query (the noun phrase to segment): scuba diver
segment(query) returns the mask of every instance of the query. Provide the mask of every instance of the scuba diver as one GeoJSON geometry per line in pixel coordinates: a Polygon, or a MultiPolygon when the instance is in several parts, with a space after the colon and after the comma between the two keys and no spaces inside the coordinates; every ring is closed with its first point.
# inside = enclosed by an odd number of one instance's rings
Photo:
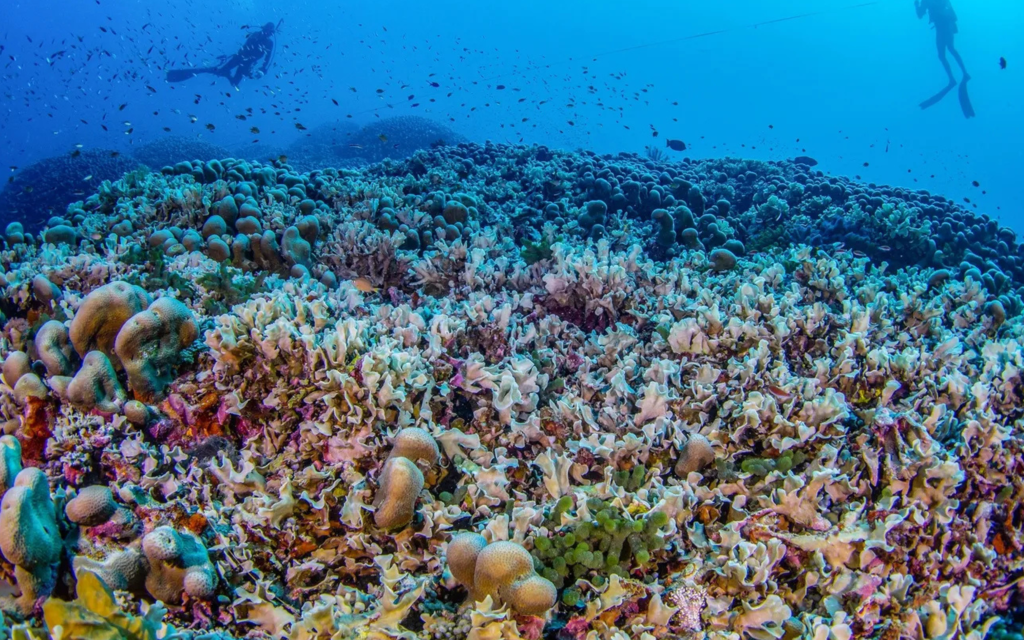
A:
{"type": "Polygon", "coordinates": [[[960,54],[954,46],[954,37],[958,33],[957,17],[949,0],[915,0],[915,7],[918,19],[922,18],[927,14],[936,34],[936,44],[939,59],[948,77],[948,84],[936,95],[921,103],[921,109],[927,109],[942,100],[957,84],[950,64],[947,58],[947,51],[951,54],[960,67],[963,76],[960,85],[959,96],[962,110],[966,118],[975,117],[967,91],[967,82],[971,79],[960,54]]]}
{"type": "Polygon", "coordinates": [[[271,64],[275,47],[274,36],[280,28],[282,20],[276,25],[270,21],[259,30],[248,35],[244,44],[238,52],[230,56],[219,56],[218,66],[173,70],[167,72],[167,82],[179,82],[201,74],[209,74],[224,77],[230,80],[233,86],[237,87],[243,78],[259,79],[267,73],[271,64]]]}

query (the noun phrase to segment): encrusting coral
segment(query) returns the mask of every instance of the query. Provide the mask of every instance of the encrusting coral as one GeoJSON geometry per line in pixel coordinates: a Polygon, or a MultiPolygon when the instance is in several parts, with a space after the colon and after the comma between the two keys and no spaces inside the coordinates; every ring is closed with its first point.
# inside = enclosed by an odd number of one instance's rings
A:
{"type": "Polygon", "coordinates": [[[728,159],[674,162],[517,146],[441,145],[386,164],[300,173],[284,161],[190,160],[108,182],[37,235],[12,225],[0,252],[3,462],[4,500],[3,524],[53,529],[33,558],[4,553],[0,574],[16,577],[25,599],[9,613],[33,639],[86,621],[113,634],[162,613],[182,638],[533,638],[552,635],[574,640],[683,637],[977,639],[1021,604],[1024,383],[1024,252],[1013,233],[992,220],[923,191],[865,185],[799,165],[728,159]],[[53,588],[42,619],[29,601],[53,588]],[[56,326],[67,327],[74,354],[66,352],[56,326]]]}

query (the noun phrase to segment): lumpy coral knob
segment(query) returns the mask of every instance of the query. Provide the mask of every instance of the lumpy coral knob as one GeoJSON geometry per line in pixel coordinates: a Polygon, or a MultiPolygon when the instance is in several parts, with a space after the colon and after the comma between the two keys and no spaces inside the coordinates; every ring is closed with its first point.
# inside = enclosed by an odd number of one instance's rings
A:
{"type": "Polygon", "coordinates": [[[26,468],[19,473],[14,484],[4,495],[0,508],[0,550],[8,561],[16,565],[15,575],[22,594],[18,601],[20,609],[30,611],[37,599],[51,594],[56,582],[56,573],[61,554],[62,542],[46,475],[39,468],[26,468]]]}
{"type": "Polygon", "coordinates": [[[87,295],[80,305],[70,326],[70,339],[79,355],[84,356],[89,352],[95,350],[101,351],[110,358],[115,358],[114,346],[117,336],[122,327],[132,316],[145,310],[151,303],[149,295],[140,287],[123,282],[114,282],[95,289],[87,295]]]}
{"type": "Polygon", "coordinates": [[[198,336],[198,328],[191,312],[182,302],[165,296],[152,303],[146,311],[137,314],[126,322],[117,336],[115,350],[128,375],[129,385],[138,399],[148,402],[158,398],[173,379],[172,368],[176,364],[182,350],[191,345],[198,336]]]}
{"type": "Polygon", "coordinates": [[[675,468],[676,475],[682,478],[686,477],[689,473],[699,471],[714,462],[716,458],[711,442],[704,436],[699,434],[691,434],[681,449],[675,468]]]}
{"type": "Polygon", "coordinates": [[[472,596],[475,590],[475,582],[474,577],[477,559],[481,551],[487,546],[487,542],[483,535],[472,532],[463,532],[454,536],[448,546],[446,556],[451,573],[458,582],[465,586],[472,596]]]}
{"type": "Polygon", "coordinates": [[[396,436],[390,457],[403,457],[415,462],[422,462],[431,467],[438,463],[439,455],[439,449],[436,442],[429,432],[424,429],[416,427],[409,427],[401,430],[396,436]]]}
{"type": "Polygon", "coordinates": [[[477,600],[490,596],[496,601],[504,602],[520,615],[542,615],[556,604],[557,594],[554,584],[535,573],[532,555],[520,545],[512,542],[502,541],[485,546],[477,555],[473,581],[474,591],[473,598],[477,600]]]}
{"type": "Polygon", "coordinates": [[[114,515],[118,506],[114,499],[111,491],[108,487],[100,485],[86,487],[79,491],[77,496],[68,502],[65,508],[65,513],[71,522],[84,526],[95,526],[105,523],[114,515]]]}
{"type": "Polygon", "coordinates": [[[199,539],[188,533],[181,533],[168,526],[162,526],[155,529],[143,538],[143,551],[149,563],[150,569],[145,581],[146,590],[155,598],[167,603],[174,604],[181,602],[183,594],[187,593],[191,598],[208,599],[212,597],[217,583],[217,576],[206,549],[199,539]]]}
{"type": "Polygon", "coordinates": [[[380,476],[380,485],[374,503],[375,510],[374,521],[378,527],[389,530],[403,527],[411,522],[415,514],[415,506],[424,484],[424,476],[415,463],[404,457],[391,458],[385,463],[380,476]]]}

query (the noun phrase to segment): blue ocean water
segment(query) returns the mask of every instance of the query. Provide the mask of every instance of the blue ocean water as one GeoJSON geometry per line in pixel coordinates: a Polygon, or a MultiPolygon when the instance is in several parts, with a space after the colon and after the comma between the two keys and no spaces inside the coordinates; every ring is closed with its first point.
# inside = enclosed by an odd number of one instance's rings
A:
{"type": "Polygon", "coordinates": [[[876,183],[915,187],[943,194],[1024,232],[1024,209],[1018,178],[1024,163],[1024,126],[1021,122],[1024,4],[1014,0],[952,1],[960,21],[956,43],[971,74],[970,92],[977,117],[965,119],[954,92],[925,112],[917,105],[946,84],[930,25],[916,17],[912,0],[789,0],[773,2],[734,0],[727,3],[526,1],[511,6],[444,0],[428,3],[393,1],[363,3],[238,1],[211,3],[175,0],[153,3],[122,0],[8,2],[0,7],[3,109],[0,125],[0,157],[9,177],[36,160],[94,147],[127,153],[167,134],[202,139],[241,154],[284,148],[322,123],[340,121],[364,125],[384,117],[412,114],[434,119],[470,139],[534,143],[607,152],[661,149],[673,156],[781,159],[805,154],[820,161],[819,169],[876,183]],[[284,20],[269,75],[233,87],[226,79],[202,76],[172,86],[163,80],[167,68],[215,63],[217,55],[233,53],[259,24],[284,20]],[[689,147],[682,154],[665,149],[666,139],[681,139],[689,147]]]}

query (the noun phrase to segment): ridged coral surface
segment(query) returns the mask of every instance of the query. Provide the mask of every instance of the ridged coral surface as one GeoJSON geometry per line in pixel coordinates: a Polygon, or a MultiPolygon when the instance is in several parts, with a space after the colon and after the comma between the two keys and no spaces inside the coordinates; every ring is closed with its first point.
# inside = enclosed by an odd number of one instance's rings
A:
{"type": "Polygon", "coordinates": [[[12,619],[42,636],[44,623],[119,625],[135,620],[140,602],[165,597],[169,611],[150,608],[144,619],[198,638],[670,638],[697,632],[712,638],[976,638],[1021,601],[1024,446],[1021,436],[1024,254],[1011,231],[932,194],[862,185],[794,164],[724,160],[667,164],[641,158],[469,144],[441,147],[366,168],[299,173],[286,164],[225,160],[180,164],[104,185],[51,224],[75,229],[52,244],[12,228],[0,256],[5,367],[0,412],[6,439],[4,479],[33,466],[49,478],[61,543],[44,539],[46,586],[59,606],[10,608],[12,619]],[[110,355],[92,404],[64,398],[88,351],[110,355]],[[113,587],[127,615],[74,604],[113,587]],[[75,515],[88,496],[102,497],[104,517],[66,518],[64,499],[75,493],[66,513],[75,515]],[[504,550],[519,564],[489,573],[476,562],[504,550]],[[71,566],[90,570],[87,596],[75,592],[71,566]],[[54,285],[40,295],[37,275],[54,285]]]}

